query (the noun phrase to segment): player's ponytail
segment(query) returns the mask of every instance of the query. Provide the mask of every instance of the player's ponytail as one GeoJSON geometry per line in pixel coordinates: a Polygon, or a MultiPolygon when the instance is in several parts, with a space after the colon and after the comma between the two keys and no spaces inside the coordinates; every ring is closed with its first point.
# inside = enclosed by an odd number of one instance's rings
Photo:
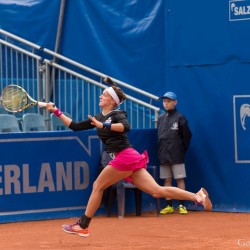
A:
{"type": "Polygon", "coordinates": [[[116,86],[117,86],[111,79],[110,77],[107,77],[103,78],[103,81],[108,85],[113,86],[111,87],[116,86]]]}
{"type": "Polygon", "coordinates": [[[104,80],[103,81],[112,87],[116,93],[120,101],[121,104],[126,98],[126,96],[123,92],[122,89],[115,84],[111,79],[110,77],[106,77],[102,79],[104,80]]]}

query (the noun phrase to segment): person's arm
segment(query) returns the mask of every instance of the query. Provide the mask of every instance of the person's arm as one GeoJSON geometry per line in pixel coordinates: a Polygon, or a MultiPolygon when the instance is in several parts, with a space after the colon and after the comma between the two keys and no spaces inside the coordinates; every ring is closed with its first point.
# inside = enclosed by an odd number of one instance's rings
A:
{"type": "MultiPolygon", "coordinates": [[[[122,123],[113,123],[109,125],[111,126],[107,128],[111,129],[110,130],[118,132],[124,132],[124,127],[122,123]]],[[[96,120],[96,118],[91,116],[92,115],[88,115],[88,117],[91,121],[91,124],[98,128],[105,128],[105,123],[99,122],[101,121],[96,120]]]]}
{"type": "Polygon", "coordinates": [[[46,109],[51,112],[52,112],[68,127],[69,127],[72,121],[72,119],[63,114],[60,109],[57,108],[54,103],[50,102],[48,104],[47,102],[46,109]]]}
{"type": "Polygon", "coordinates": [[[181,120],[180,125],[180,132],[182,140],[182,143],[186,151],[188,149],[191,139],[192,135],[191,131],[188,125],[188,121],[183,117],[181,120]]]}
{"type": "Polygon", "coordinates": [[[59,119],[68,127],[74,131],[75,131],[85,130],[90,129],[95,127],[92,125],[90,120],[86,120],[79,122],[75,122],[70,118],[63,114],[60,109],[57,108],[54,104],[54,103],[49,102],[51,103],[47,103],[46,108],[48,110],[51,112],[53,112],[58,118],[59,119]]]}

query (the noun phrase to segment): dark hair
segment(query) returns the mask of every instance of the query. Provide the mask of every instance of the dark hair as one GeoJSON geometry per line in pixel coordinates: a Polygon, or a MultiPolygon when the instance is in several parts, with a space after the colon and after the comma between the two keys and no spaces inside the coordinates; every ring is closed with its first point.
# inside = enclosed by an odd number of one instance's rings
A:
{"type": "Polygon", "coordinates": [[[111,79],[110,77],[106,77],[102,79],[104,80],[103,81],[112,86],[115,85],[111,79]]]}
{"type": "Polygon", "coordinates": [[[117,95],[120,101],[121,102],[125,100],[126,99],[126,95],[125,95],[120,87],[119,87],[114,83],[113,82],[110,77],[106,77],[102,79],[104,80],[102,81],[104,81],[110,85],[111,85],[112,89],[113,88],[117,95]]]}

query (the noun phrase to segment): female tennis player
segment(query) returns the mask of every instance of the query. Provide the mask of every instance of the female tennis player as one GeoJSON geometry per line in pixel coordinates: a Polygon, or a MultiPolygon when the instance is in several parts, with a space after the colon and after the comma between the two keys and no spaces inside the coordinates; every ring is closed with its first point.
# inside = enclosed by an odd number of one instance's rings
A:
{"type": "Polygon", "coordinates": [[[102,171],[94,183],[93,188],[85,212],[76,223],[69,225],[62,225],[62,229],[66,232],[76,234],[85,237],[89,236],[89,225],[91,220],[99,206],[102,199],[103,191],[110,186],[123,179],[127,181],[131,182],[143,191],[151,195],[155,198],[168,198],[182,200],[188,200],[196,202],[204,206],[205,210],[209,211],[213,208],[206,189],[202,188],[197,193],[193,193],[174,187],[163,187],[157,184],[153,177],[149,174],[146,168],[148,161],[148,156],[146,150],[143,154],[139,154],[132,146],[129,141],[126,132],[130,131],[130,126],[126,116],[126,112],[121,110],[115,109],[126,97],[122,90],[118,86],[114,85],[110,77],[103,79],[112,86],[106,88],[100,96],[99,106],[103,110],[98,114],[94,116],[88,115],[88,119],[80,122],[75,122],[70,118],[66,116],[52,103],[47,104],[46,109],[52,112],[61,119],[64,124],[74,131],[91,129],[96,127],[98,135],[106,147],[106,152],[111,153],[115,156],[102,171]]]}

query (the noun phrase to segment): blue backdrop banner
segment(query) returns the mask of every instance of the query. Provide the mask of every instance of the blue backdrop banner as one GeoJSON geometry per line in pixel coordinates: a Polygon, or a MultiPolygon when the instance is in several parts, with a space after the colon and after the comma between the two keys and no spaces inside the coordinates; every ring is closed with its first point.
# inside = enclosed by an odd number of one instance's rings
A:
{"type": "MultiPolygon", "coordinates": [[[[250,197],[249,179],[250,171],[249,141],[250,137],[250,93],[249,83],[250,61],[250,25],[249,0],[213,0],[207,1],[185,0],[143,0],[125,1],[121,0],[77,1],[66,1],[60,52],[70,58],[118,79],[159,96],[168,91],[175,91],[178,97],[177,109],[188,118],[193,135],[187,158],[187,188],[194,192],[203,184],[209,189],[214,203],[214,209],[220,211],[249,211],[250,201],[245,197],[250,197]]],[[[79,179],[77,183],[70,181],[70,174],[81,171],[86,175],[86,160],[78,157],[87,154],[76,140],[78,155],[67,160],[67,154],[62,156],[52,149],[44,151],[42,145],[36,152],[37,146],[31,149],[37,157],[34,162],[24,159],[21,153],[31,144],[55,144],[58,148],[58,141],[31,142],[19,141],[13,143],[15,151],[5,150],[6,147],[12,147],[10,142],[2,144],[1,162],[1,196],[21,198],[18,204],[23,201],[23,191],[34,197],[45,191],[49,197],[60,189],[72,188],[72,192],[79,193],[78,187],[89,189],[84,179],[79,179]],[[39,172],[32,179],[28,178],[34,169],[34,164],[39,165],[39,172]],[[48,158],[59,156],[66,159],[55,159],[49,164],[48,158]],[[25,187],[18,182],[20,178],[25,180],[25,187]],[[53,179],[53,185],[49,186],[48,178],[53,179]],[[15,161],[11,160],[10,153],[15,156],[15,161]],[[5,176],[10,179],[5,184],[5,176]],[[54,173],[52,169],[59,171],[54,173]]],[[[0,0],[0,27],[44,47],[54,50],[61,1],[38,0],[34,1],[22,0],[0,0]]],[[[13,209],[15,200],[10,204],[2,197],[0,204],[4,212],[13,209]]],[[[32,200],[25,200],[19,210],[26,210],[25,204],[32,200]]],[[[144,146],[154,145],[152,150],[156,151],[156,143],[152,141],[144,146]]],[[[86,202],[79,202],[75,206],[85,206],[86,202]]],[[[142,144],[147,137],[145,135],[138,145],[142,144]]],[[[63,145],[67,148],[67,143],[62,141],[63,145]]],[[[2,141],[7,135],[1,135],[2,141]]],[[[48,202],[43,202],[45,207],[48,202]]]]}

